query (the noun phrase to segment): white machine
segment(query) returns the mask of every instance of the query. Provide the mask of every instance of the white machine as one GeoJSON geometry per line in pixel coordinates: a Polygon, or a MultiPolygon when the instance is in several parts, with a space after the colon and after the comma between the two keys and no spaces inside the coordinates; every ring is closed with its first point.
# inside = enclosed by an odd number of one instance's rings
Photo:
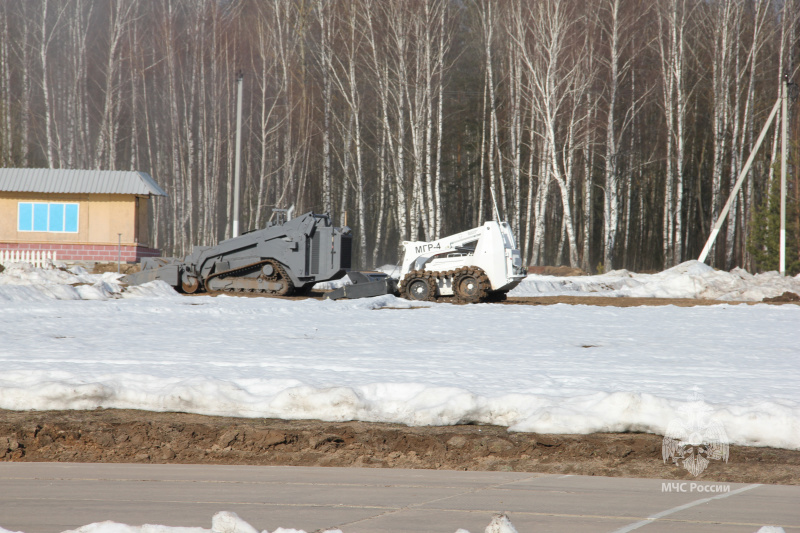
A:
{"type": "Polygon", "coordinates": [[[398,288],[402,297],[414,300],[435,301],[438,297],[453,296],[464,302],[499,301],[504,300],[507,292],[514,288],[526,276],[520,252],[516,247],[511,227],[507,222],[486,221],[482,226],[430,242],[406,241],[402,243],[404,250],[398,288]]]}

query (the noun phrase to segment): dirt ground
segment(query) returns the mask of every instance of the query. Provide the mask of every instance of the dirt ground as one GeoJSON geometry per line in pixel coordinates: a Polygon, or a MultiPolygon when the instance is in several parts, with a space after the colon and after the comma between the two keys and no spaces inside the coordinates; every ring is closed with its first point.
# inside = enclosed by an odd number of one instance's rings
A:
{"type": "Polygon", "coordinates": [[[559,304],[582,305],[624,307],[653,306],[661,306],[672,305],[680,307],[706,306],[723,304],[740,305],[753,305],[765,303],[773,305],[799,305],[799,301],[795,300],[796,295],[792,293],[783,293],[785,294],[774,298],[767,298],[760,302],[729,301],[696,299],[656,298],[613,297],[603,296],[551,296],[529,297],[509,297],[504,304],[529,305],[552,305],[559,304]]]}
{"type": "Polygon", "coordinates": [[[158,413],[130,410],[99,409],[90,411],[0,411],[0,461],[36,461],[233,464],[445,469],[456,470],[537,472],[564,474],[639,477],[750,483],[800,484],[800,451],[737,446],[731,446],[729,462],[712,461],[706,471],[696,478],[679,466],[662,462],[662,436],[647,434],[546,435],[509,432],[503,427],[474,425],[438,427],[409,427],[395,424],[351,422],[294,421],[214,417],[182,413],[158,413]]]}

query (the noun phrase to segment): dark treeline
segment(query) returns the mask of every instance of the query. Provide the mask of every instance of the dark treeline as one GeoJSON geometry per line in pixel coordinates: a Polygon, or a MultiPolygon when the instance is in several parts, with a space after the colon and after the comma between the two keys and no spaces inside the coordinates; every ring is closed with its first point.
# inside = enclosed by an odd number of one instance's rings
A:
{"type": "MultiPolygon", "coordinates": [[[[620,268],[651,271],[697,257],[780,91],[781,73],[797,73],[799,0],[412,0],[393,2],[373,0],[0,0],[0,160],[3,166],[132,169],[149,172],[171,196],[155,200],[154,242],[168,254],[184,254],[192,244],[212,244],[231,234],[237,70],[244,73],[244,102],[242,230],[263,227],[275,207],[329,212],[355,230],[355,264],[365,268],[396,259],[399,240],[428,240],[472,227],[495,216],[493,197],[501,217],[510,220],[530,264],[568,264],[590,270],[620,268]]],[[[778,178],[779,129],[771,128],[711,254],[714,266],[757,268],[747,236],[763,223],[770,187],[778,178]]],[[[798,203],[794,149],[789,166],[789,204],[798,203]]],[[[790,121],[790,135],[796,139],[796,121],[790,121]]],[[[791,227],[800,224],[794,208],[791,227]]]]}

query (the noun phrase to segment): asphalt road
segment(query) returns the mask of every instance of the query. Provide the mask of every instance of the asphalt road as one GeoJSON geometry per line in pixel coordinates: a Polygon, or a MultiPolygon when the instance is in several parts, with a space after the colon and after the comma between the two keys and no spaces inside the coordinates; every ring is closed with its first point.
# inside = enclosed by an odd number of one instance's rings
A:
{"type": "Polygon", "coordinates": [[[474,533],[483,532],[495,512],[506,512],[519,533],[549,531],[562,532],[615,532],[640,531],[647,533],[671,531],[755,533],[763,525],[782,526],[786,532],[800,532],[800,486],[752,485],[686,481],[684,486],[672,481],[517,473],[379,469],[291,467],[38,463],[0,463],[0,528],[28,533],[56,533],[98,521],[110,520],[133,525],[154,524],[211,528],[211,518],[217,511],[232,511],[258,529],[272,531],[279,527],[303,529],[309,531],[338,526],[345,533],[417,532],[452,533],[461,527],[474,533]]]}

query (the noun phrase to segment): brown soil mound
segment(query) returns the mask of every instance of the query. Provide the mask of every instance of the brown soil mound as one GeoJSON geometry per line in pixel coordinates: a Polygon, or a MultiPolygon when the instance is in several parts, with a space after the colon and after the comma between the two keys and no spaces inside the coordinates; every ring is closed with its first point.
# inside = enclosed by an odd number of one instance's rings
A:
{"type": "MultiPolygon", "coordinates": [[[[662,461],[661,436],[648,434],[545,435],[508,432],[505,428],[493,426],[408,427],[394,424],[351,422],[340,423],[213,417],[181,413],[158,413],[128,410],[101,410],[90,411],[0,411],[0,461],[42,461],[231,464],[449,469],[454,470],[542,472],[549,473],[695,480],[684,468],[662,461]]],[[[713,461],[697,479],[730,482],[800,484],[800,451],[732,446],[728,463],[713,461]]]]}
{"type": "Polygon", "coordinates": [[[792,292],[787,291],[779,296],[769,298],[768,296],[762,300],[763,302],[780,303],[796,302],[800,302],[800,296],[792,292]]]}

